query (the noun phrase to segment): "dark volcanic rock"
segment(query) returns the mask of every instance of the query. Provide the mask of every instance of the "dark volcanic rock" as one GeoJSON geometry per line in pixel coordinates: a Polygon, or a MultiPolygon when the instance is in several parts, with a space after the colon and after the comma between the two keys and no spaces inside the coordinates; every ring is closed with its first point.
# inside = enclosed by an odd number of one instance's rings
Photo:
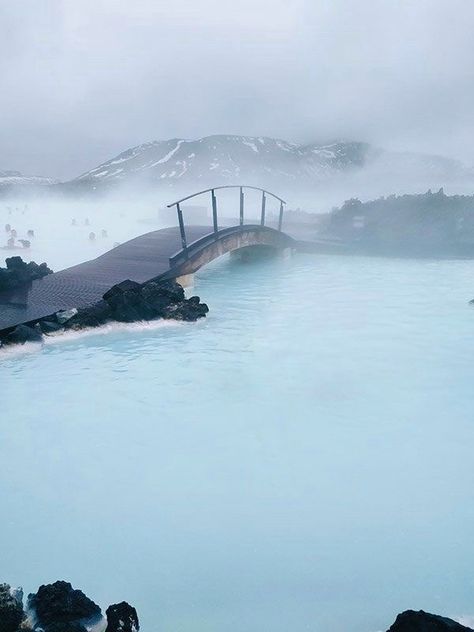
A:
{"type": "Polygon", "coordinates": [[[49,632],[49,626],[52,624],[71,624],[75,622],[89,621],[94,619],[98,619],[101,615],[100,607],[87,597],[82,591],[73,589],[70,583],[63,581],[58,581],[54,583],[40,586],[36,594],[30,594],[28,598],[28,608],[32,610],[36,617],[38,625],[45,628],[46,632],[49,632]]]}
{"type": "Polygon", "coordinates": [[[139,622],[137,613],[135,608],[131,606],[126,602],[122,602],[120,603],[109,606],[106,611],[107,621],[107,627],[105,632],[139,632],[139,622]]]}
{"type": "Polygon", "coordinates": [[[28,284],[37,279],[42,278],[52,272],[45,263],[38,264],[34,262],[25,263],[20,256],[14,256],[6,259],[6,268],[0,268],[0,291],[14,289],[28,284]]]}
{"type": "Polygon", "coordinates": [[[63,325],[68,329],[80,329],[86,327],[96,327],[109,321],[132,322],[152,320],[158,318],[194,321],[205,316],[209,310],[206,304],[200,303],[199,297],[195,296],[186,301],[183,288],[176,281],[152,281],[142,284],[130,280],[126,280],[114,286],[104,294],[102,300],[87,308],[79,309],[77,313],[63,325]]]}
{"type": "Polygon", "coordinates": [[[103,295],[104,301],[110,306],[112,319],[123,322],[133,322],[141,320],[148,320],[155,317],[155,312],[146,301],[142,293],[142,285],[130,280],[126,280],[114,286],[103,295]]]}
{"type": "Polygon", "coordinates": [[[51,320],[45,320],[38,323],[41,330],[43,334],[50,335],[62,330],[62,328],[60,324],[55,321],[51,320]]]}
{"type": "Polygon", "coordinates": [[[89,307],[79,309],[77,313],[65,323],[65,329],[80,329],[86,327],[97,327],[104,323],[111,318],[112,312],[109,305],[103,300],[101,300],[89,307]]]}
{"type": "Polygon", "coordinates": [[[464,626],[448,618],[420,611],[408,610],[398,615],[393,625],[390,627],[388,632],[472,632],[472,629],[464,626]]]}
{"type": "Polygon", "coordinates": [[[197,303],[192,300],[199,297],[192,297],[191,299],[185,300],[178,304],[170,306],[166,311],[163,317],[168,319],[172,319],[192,322],[200,318],[205,317],[209,310],[207,304],[203,303],[197,303]]]}
{"type": "Polygon", "coordinates": [[[21,597],[16,595],[8,584],[0,584],[0,632],[16,632],[24,618],[24,612],[21,597]]]}
{"type": "Polygon", "coordinates": [[[25,325],[18,325],[14,330],[5,337],[5,342],[8,344],[24,344],[27,342],[42,342],[42,336],[40,332],[33,328],[25,325]]]}
{"type": "MultiPolygon", "coordinates": [[[[43,334],[50,335],[59,331],[71,329],[75,330],[97,327],[111,321],[129,322],[148,321],[159,318],[186,321],[195,321],[206,316],[209,310],[208,305],[201,303],[198,295],[186,300],[184,290],[176,281],[152,281],[142,284],[130,280],[126,280],[110,288],[103,296],[103,299],[86,308],[61,310],[54,315],[40,320],[32,327],[20,324],[9,334],[0,338],[0,344],[24,343],[28,341],[40,342],[43,338],[43,334]]],[[[14,266],[20,264],[13,262],[14,266]]]]}

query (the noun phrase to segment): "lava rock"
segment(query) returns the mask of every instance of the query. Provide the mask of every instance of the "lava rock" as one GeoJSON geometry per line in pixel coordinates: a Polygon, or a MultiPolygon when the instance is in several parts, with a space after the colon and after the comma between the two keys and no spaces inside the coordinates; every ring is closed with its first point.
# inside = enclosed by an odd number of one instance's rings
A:
{"type": "Polygon", "coordinates": [[[51,335],[58,332],[62,330],[62,326],[58,323],[54,321],[50,320],[44,320],[37,323],[38,324],[43,334],[47,335],[51,335]]]}
{"type": "Polygon", "coordinates": [[[104,324],[111,318],[112,312],[110,306],[103,300],[101,300],[89,307],[79,309],[75,315],[65,323],[65,329],[80,329],[88,327],[97,327],[104,324]]]}
{"type": "Polygon", "coordinates": [[[398,615],[393,625],[390,627],[388,632],[472,632],[472,629],[464,626],[451,619],[428,613],[421,610],[419,611],[408,610],[398,615]]]}
{"type": "Polygon", "coordinates": [[[34,262],[25,263],[20,256],[14,256],[6,259],[6,268],[0,268],[0,291],[5,290],[10,290],[30,283],[35,280],[42,278],[53,272],[46,263],[38,264],[34,262]]]}
{"type": "Polygon", "coordinates": [[[189,300],[185,300],[176,305],[171,306],[166,312],[163,317],[167,319],[172,319],[191,322],[195,321],[206,316],[209,311],[207,304],[203,303],[197,303],[190,299],[189,300]]]}
{"type": "MultiPolygon", "coordinates": [[[[69,582],[59,581],[52,584],[40,586],[36,594],[30,594],[28,598],[28,608],[35,614],[38,625],[44,628],[45,632],[49,632],[49,625],[69,624],[95,620],[101,617],[100,607],[91,600],[81,591],[73,588],[69,582]]],[[[77,632],[83,631],[77,628],[77,632]]]]}
{"type": "Polygon", "coordinates": [[[139,622],[137,613],[135,608],[125,602],[109,606],[106,611],[107,625],[105,632],[139,632],[139,622]]]}
{"type": "Polygon", "coordinates": [[[17,631],[25,616],[22,603],[22,591],[15,591],[7,584],[0,584],[0,632],[17,632],[17,631]]]}
{"type": "Polygon", "coordinates": [[[39,332],[35,329],[31,327],[24,325],[17,325],[13,331],[8,334],[5,338],[5,342],[8,344],[24,344],[27,342],[42,342],[43,338],[41,332],[39,332]]]}
{"type": "Polygon", "coordinates": [[[24,330],[12,332],[12,340],[3,338],[4,342],[25,341],[35,336],[38,341],[42,334],[50,335],[63,330],[90,328],[97,327],[111,321],[128,322],[147,321],[159,318],[187,321],[194,321],[205,316],[209,310],[207,305],[200,302],[200,298],[196,295],[186,300],[184,290],[176,281],[151,281],[141,284],[131,280],[126,280],[110,288],[103,296],[103,299],[86,308],[63,310],[36,323],[34,333],[24,330]]]}
{"type": "Polygon", "coordinates": [[[103,299],[110,306],[112,319],[122,322],[132,322],[151,319],[155,317],[155,312],[148,304],[142,295],[142,285],[130,280],[126,280],[114,286],[103,295],[103,299]]]}

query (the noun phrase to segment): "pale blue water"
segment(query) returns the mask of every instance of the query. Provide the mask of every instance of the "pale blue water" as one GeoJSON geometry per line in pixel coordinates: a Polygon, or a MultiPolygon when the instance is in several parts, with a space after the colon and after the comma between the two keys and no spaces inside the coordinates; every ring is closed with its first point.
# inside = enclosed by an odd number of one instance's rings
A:
{"type": "Polygon", "coordinates": [[[374,632],[387,629],[399,610],[418,607],[452,616],[474,615],[474,397],[474,312],[466,303],[474,294],[474,263],[298,256],[290,260],[244,265],[225,260],[200,272],[195,290],[212,308],[206,322],[147,330],[119,331],[54,343],[35,353],[1,357],[2,410],[0,445],[1,478],[1,579],[33,591],[41,583],[64,577],[104,606],[125,599],[137,607],[144,632],[374,632]]]}

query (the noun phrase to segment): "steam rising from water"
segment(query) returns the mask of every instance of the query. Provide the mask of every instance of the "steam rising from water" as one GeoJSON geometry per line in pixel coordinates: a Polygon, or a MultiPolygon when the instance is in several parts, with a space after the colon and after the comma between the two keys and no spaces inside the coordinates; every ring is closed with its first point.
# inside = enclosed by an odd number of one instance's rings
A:
{"type": "Polygon", "coordinates": [[[194,325],[111,328],[111,333],[50,340],[41,352],[1,359],[0,378],[4,392],[0,449],[3,513],[0,538],[10,546],[3,548],[2,567],[5,579],[33,591],[41,583],[63,578],[73,582],[102,605],[125,599],[137,607],[145,632],[168,629],[242,632],[324,630],[364,632],[388,627],[397,611],[411,607],[446,613],[470,612],[472,600],[468,582],[474,561],[469,546],[474,525],[470,509],[473,484],[470,448],[474,440],[472,397],[472,311],[465,305],[472,292],[471,263],[299,256],[287,261],[261,262],[244,266],[224,259],[200,271],[194,291],[212,306],[207,320],[194,325]]]}

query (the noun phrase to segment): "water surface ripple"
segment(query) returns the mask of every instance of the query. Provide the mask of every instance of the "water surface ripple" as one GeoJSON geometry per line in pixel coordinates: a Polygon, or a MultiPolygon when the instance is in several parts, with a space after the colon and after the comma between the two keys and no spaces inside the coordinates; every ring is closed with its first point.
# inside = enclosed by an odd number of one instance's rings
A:
{"type": "Polygon", "coordinates": [[[474,294],[472,263],[377,259],[298,256],[286,261],[267,261],[246,265],[224,259],[200,272],[195,290],[211,307],[205,322],[115,331],[55,341],[38,352],[7,355],[1,357],[2,413],[0,426],[2,579],[31,591],[41,583],[66,578],[103,605],[126,599],[136,606],[145,632],[304,632],[370,632],[387,629],[398,610],[420,608],[454,616],[473,615],[474,447],[474,312],[466,303],[474,294]]]}

